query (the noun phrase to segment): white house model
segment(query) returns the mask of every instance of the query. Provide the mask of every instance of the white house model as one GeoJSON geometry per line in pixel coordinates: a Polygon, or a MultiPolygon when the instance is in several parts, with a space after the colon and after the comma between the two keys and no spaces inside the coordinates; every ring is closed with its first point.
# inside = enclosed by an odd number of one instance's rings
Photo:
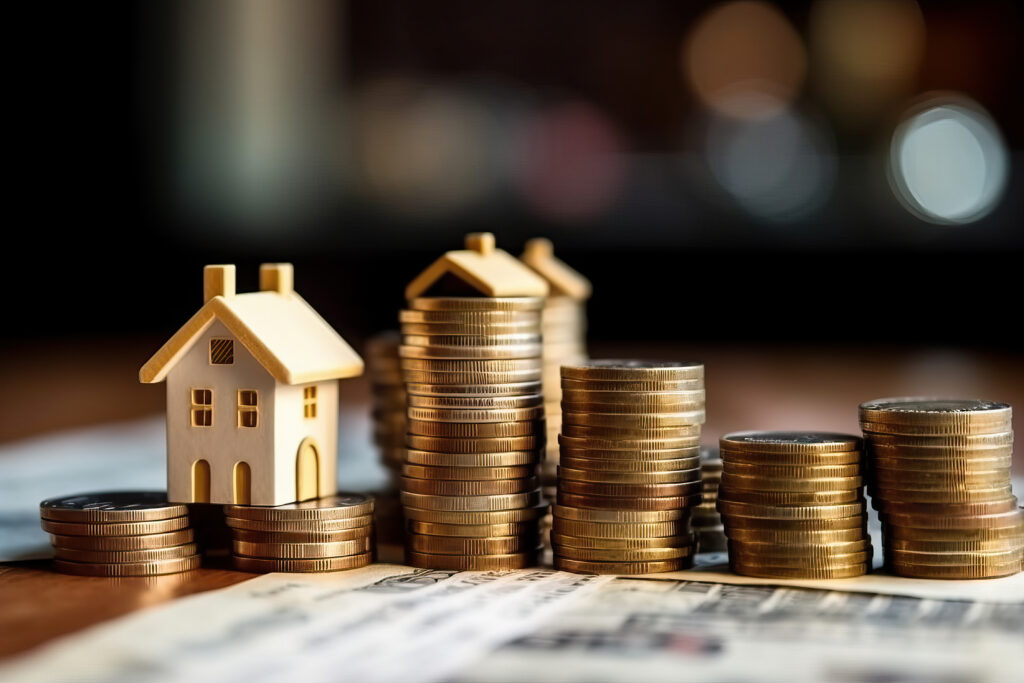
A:
{"type": "Polygon", "coordinates": [[[167,382],[167,452],[168,496],[172,502],[274,506],[329,495],[337,492],[337,452],[339,405],[338,379],[357,376],[363,372],[363,360],[293,289],[293,270],[290,264],[263,264],[260,269],[260,292],[236,294],[234,265],[214,265],[204,268],[204,305],[140,370],[141,383],[167,382]]]}

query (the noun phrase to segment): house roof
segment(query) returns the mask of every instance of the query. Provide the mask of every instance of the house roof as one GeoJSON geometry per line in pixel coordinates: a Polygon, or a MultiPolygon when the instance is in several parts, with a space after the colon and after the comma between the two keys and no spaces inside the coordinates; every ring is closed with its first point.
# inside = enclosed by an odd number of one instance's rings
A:
{"type": "Polygon", "coordinates": [[[408,285],[405,292],[407,300],[421,296],[443,277],[449,274],[459,279],[488,297],[546,296],[548,292],[547,282],[510,254],[494,247],[494,236],[489,233],[474,233],[466,237],[466,249],[449,251],[433,263],[408,285]]]}
{"type": "Polygon", "coordinates": [[[520,259],[538,273],[549,283],[551,296],[566,296],[579,301],[587,300],[592,294],[592,285],[588,279],[559,259],[554,256],[552,243],[546,238],[536,238],[528,241],[520,259]]]}
{"type": "Polygon", "coordinates": [[[363,373],[363,360],[308,303],[293,291],[262,291],[250,293],[212,296],[152,357],[139,371],[141,383],[155,383],[163,381],[176,364],[192,347],[199,336],[216,320],[220,321],[275,379],[286,384],[296,384],[357,376],[363,373]]]}

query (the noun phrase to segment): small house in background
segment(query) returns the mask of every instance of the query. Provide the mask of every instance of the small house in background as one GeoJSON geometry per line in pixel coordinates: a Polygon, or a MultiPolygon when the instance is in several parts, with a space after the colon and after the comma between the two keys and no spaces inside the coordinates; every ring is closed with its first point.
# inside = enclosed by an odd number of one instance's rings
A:
{"type": "Polygon", "coordinates": [[[466,236],[464,250],[455,250],[447,252],[429,266],[408,285],[405,292],[407,300],[425,296],[449,297],[468,296],[501,297],[545,297],[548,293],[547,282],[506,251],[495,248],[495,236],[490,233],[472,233],[466,236]]]}
{"type": "Polygon", "coordinates": [[[168,497],[173,502],[274,506],[334,494],[337,490],[337,453],[339,410],[338,380],[363,373],[363,360],[293,289],[292,264],[263,264],[260,269],[260,292],[236,294],[234,265],[210,265],[204,269],[204,305],[140,370],[141,383],[167,382],[167,449],[168,497]]]}

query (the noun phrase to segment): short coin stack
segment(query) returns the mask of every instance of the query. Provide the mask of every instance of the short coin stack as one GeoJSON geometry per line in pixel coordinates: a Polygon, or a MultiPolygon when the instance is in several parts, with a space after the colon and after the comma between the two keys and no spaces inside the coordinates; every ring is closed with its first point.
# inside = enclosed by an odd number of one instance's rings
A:
{"type": "Polygon", "coordinates": [[[540,318],[543,298],[430,297],[413,299],[400,315],[403,337],[400,353],[408,400],[408,430],[406,460],[401,481],[401,499],[407,524],[406,561],[413,566],[441,569],[488,570],[523,568],[538,563],[538,520],[544,512],[536,470],[544,445],[544,409],[541,391],[541,351],[540,318]]]}
{"type": "Polygon", "coordinates": [[[728,547],[721,518],[716,506],[718,488],[721,480],[722,462],[716,447],[703,446],[700,451],[701,459],[702,501],[693,511],[692,526],[697,539],[698,552],[724,552],[728,547]]]}
{"type": "Polygon", "coordinates": [[[699,441],[705,414],[704,369],[701,363],[688,363],[605,360],[562,367],[562,417],[557,502],[553,509],[552,545],[556,569],[592,573],[639,574],[675,570],[691,566],[695,548],[690,525],[691,511],[701,500],[699,441]]]}
{"type": "Polygon", "coordinates": [[[273,507],[225,506],[227,524],[232,530],[233,565],[238,570],[258,573],[277,572],[326,572],[356,568],[368,565],[373,559],[373,523],[374,499],[369,495],[341,493],[319,499],[273,507]]]}
{"type": "Polygon", "coordinates": [[[1011,491],[1012,426],[1010,405],[988,401],[900,398],[871,401],[860,406],[860,421],[866,440],[870,470],[869,494],[882,522],[886,569],[898,575],[920,578],[971,579],[1009,575],[1021,571],[1024,542],[1024,515],[1011,491]]]}
{"type": "Polygon", "coordinates": [[[368,341],[366,349],[367,364],[372,388],[373,401],[372,414],[374,429],[374,441],[379,450],[382,463],[393,473],[395,482],[404,460],[406,429],[406,410],[407,402],[404,384],[402,379],[398,349],[400,345],[400,334],[395,331],[388,331],[374,336],[368,341]]]}
{"type": "Polygon", "coordinates": [[[57,571],[70,574],[108,577],[151,576],[181,572],[199,568],[200,560],[185,505],[168,503],[165,492],[118,492],[103,494],[87,494],[44,500],[40,505],[42,529],[50,534],[56,557],[53,565],[57,571]]]}
{"type": "Polygon", "coordinates": [[[862,445],[859,437],[840,434],[809,432],[739,432],[727,435],[719,441],[723,467],[717,502],[727,537],[730,567],[740,575],[769,578],[845,578],[866,573],[872,567],[872,549],[866,529],[866,504],[863,496],[862,445]]]}

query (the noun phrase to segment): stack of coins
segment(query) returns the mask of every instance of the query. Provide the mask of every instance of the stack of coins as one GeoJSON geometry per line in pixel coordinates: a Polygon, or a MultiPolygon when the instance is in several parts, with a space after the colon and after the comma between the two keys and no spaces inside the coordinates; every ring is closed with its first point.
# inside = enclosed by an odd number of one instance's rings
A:
{"type": "Polygon", "coordinates": [[[341,493],[330,497],[273,507],[225,506],[227,524],[232,530],[233,565],[238,570],[257,573],[278,572],[328,572],[367,566],[373,559],[373,523],[374,499],[369,495],[341,493]]]}
{"type": "Polygon", "coordinates": [[[767,578],[844,578],[865,574],[872,566],[872,549],[866,529],[866,503],[863,497],[861,438],[842,434],[810,432],[741,432],[726,435],[719,441],[723,467],[717,502],[728,540],[729,561],[733,571],[743,575],[767,578]]]}
{"type": "Polygon", "coordinates": [[[692,565],[694,541],[690,526],[691,511],[701,500],[699,440],[704,416],[704,369],[701,363],[655,363],[639,361],[592,361],[579,365],[562,367],[562,426],[557,498],[553,511],[552,545],[556,569],[592,573],[638,574],[682,569],[692,565]]]}
{"type": "Polygon", "coordinates": [[[406,410],[407,402],[398,353],[400,338],[398,331],[387,331],[374,336],[367,343],[366,354],[373,399],[372,415],[374,427],[374,442],[379,450],[382,463],[391,473],[396,484],[404,458],[406,430],[406,410]]]}
{"type": "Polygon", "coordinates": [[[538,563],[538,520],[544,511],[536,470],[544,445],[544,409],[540,383],[542,370],[540,324],[541,298],[438,297],[413,299],[401,315],[403,343],[399,350],[408,399],[408,430],[406,460],[401,481],[401,498],[407,523],[406,562],[424,568],[477,570],[522,568],[538,563]]]}
{"type": "Polygon", "coordinates": [[[881,520],[886,569],[901,576],[924,578],[973,579],[1009,575],[1021,571],[1024,542],[1024,515],[1011,491],[1012,426],[1010,405],[979,400],[954,400],[900,398],[871,401],[860,406],[860,420],[867,444],[870,469],[869,493],[881,520]]]}
{"type": "Polygon", "coordinates": [[[40,505],[42,529],[50,534],[55,553],[54,569],[69,574],[106,577],[151,576],[181,572],[199,568],[200,561],[185,505],[168,503],[165,492],[119,492],[106,494],[87,494],[44,500],[40,505]]]}
{"type": "Polygon", "coordinates": [[[700,452],[700,461],[702,485],[702,502],[693,509],[692,526],[697,539],[698,552],[723,552],[727,550],[727,543],[721,518],[716,506],[718,489],[722,473],[722,462],[717,448],[710,446],[702,446],[700,452]]]}

